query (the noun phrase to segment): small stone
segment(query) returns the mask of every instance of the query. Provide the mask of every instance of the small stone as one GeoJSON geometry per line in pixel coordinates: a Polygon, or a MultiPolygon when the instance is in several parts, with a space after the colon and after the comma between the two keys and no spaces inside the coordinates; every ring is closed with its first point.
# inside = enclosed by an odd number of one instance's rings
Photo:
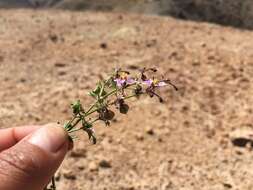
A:
{"type": "Polygon", "coordinates": [[[63,76],[67,74],[67,72],[65,71],[59,71],[58,74],[59,76],[63,76]]]}
{"type": "Polygon", "coordinates": [[[152,135],[154,135],[155,134],[153,129],[151,127],[147,127],[145,130],[147,134],[152,135]]]}
{"type": "Polygon", "coordinates": [[[105,43],[101,43],[100,46],[100,48],[105,49],[107,49],[108,45],[105,43]]]}
{"type": "Polygon", "coordinates": [[[139,141],[143,141],[144,139],[144,138],[143,134],[139,133],[137,134],[136,135],[136,139],[139,141]]]}
{"type": "Polygon", "coordinates": [[[65,171],[63,171],[63,177],[69,180],[75,180],[76,179],[76,175],[72,172],[74,171],[67,170],[65,171]]]}
{"type": "Polygon", "coordinates": [[[163,140],[160,136],[158,139],[158,142],[163,142],[163,140]]]}
{"type": "Polygon", "coordinates": [[[67,65],[64,63],[60,63],[58,62],[53,65],[56,67],[65,67],[67,65]]]}
{"type": "Polygon", "coordinates": [[[87,153],[85,149],[76,149],[72,151],[71,150],[70,157],[78,158],[85,157],[86,157],[86,153],[87,153]]]}
{"type": "Polygon", "coordinates": [[[223,186],[228,189],[231,189],[233,186],[232,185],[227,183],[223,183],[223,186]]]}
{"type": "Polygon", "coordinates": [[[52,42],[56,43],[58,40],[58,36],[55,34],[50,34],[49,37],[52,42]]]}
{"type": "Polygon", "coordinates": [[[98,167],[96,163],[94,162],[90,162],[88,165],[88,170],[92,172],[93,171],[97,171],[98,169],[98,167]]]}
{"type": "Polygon", "coordinates": [[[79,164],[77,167],[80,171],[84,170],[85,168],[83,164],[79,164]]]}
{"type": "Polygon", "coordinates": [[[25,78],[21,78],[20,81],[21,83],[25,83],[27,80],[25,78]]]}
{"type": "Polygon", "coordinates": [[[245,148],[250,145],[252,148],[253,144],[253,128],[245,126],[246,127],[243,127],[236,129],[229,134],[229,137],[234,146],[243,147],[245,148]]]}
{"type": "Polygon", "coordinates": [[[106,160],[102,160],[99,162],[99,166],[102,168],[111,168],[112,167],[110,162],[106,160]]]}
{"type": "Polygon", "coordinates": [[[127,68],[133,70],[138,70],[140,68],[136,65],[128,65],[127,68]]]}

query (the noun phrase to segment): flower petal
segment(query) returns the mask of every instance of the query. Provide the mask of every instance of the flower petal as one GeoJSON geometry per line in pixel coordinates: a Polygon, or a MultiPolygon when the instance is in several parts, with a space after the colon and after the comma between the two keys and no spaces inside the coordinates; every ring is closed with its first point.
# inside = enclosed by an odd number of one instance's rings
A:
{"type": "Polygon", "coordinates": [[[137,81],[131,78],[128,78],[126,82],[128,84],[133,84],[137,82],[137,81]]]}
{"type": "Polygon", "coordinates": [[[148,80],[143,81],[143,84],[150,86],[153,84],[153,80],[150,79],[148,80]]]}
{"type": "Polygon", "coordinates": [[[162,81],[158,82],[158,84],[156,86],[160,87],[168,85],[166,82],[162,81]]]}
{"type": "Polygon", "coordinates": [[[114,80],[116,83],[118,87],[122,87],[126,81],[127,80],[122,79],[118,79],[118,78],[114,80]]]}

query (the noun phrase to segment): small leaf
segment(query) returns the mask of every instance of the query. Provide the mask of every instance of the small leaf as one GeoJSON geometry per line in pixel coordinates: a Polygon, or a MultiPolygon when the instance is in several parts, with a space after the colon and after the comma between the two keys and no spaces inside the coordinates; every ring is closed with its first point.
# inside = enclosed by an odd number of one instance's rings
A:
{"type": "Polygon", "coordinates": [[[106,120],[107,121],[104,121],[106,126],[110,126],[110,121],[106,120]]]}
{"type": "Polygon", "coordinates": [[[83,120],[82,122],[82,126],[85,128],[92,128],[93,125],[92,124],[87,122],[83,120]]]}
{"type": "Polygon", "coordinates": [[[87,133],[90,140],[92,140],[93,144],[96,144],[97,140],[96,139],[95,133],[93,128],[83,128],[83,130],[87,133]]]}
{"type": "Polygon", "coordinates": [[[78,100],[72,104],[71,105],[73,112],[75,115],[80,113],[84,111],[83,110],[80,100],[78,100]]]}
{"type": "Polygon", "coordinates": [[[105,90],[104,91],[104,87],[103,89],[102,86],[101,82],[99,83],[98,83],[96,87],[93,91],[89,92],[89,95],[95,98],[96,98],[100,95],[103,96],[107,94],[105,90]],[[103,90],[101,93],[102,88],[103,90]]]}
{"type": "Polygon", "coordinates": [[[64,125],[64,129],[66,129],[68,131],[72,129],[72,124],[68,122],[67,121],[64,125]]]}
{"type": "Polygon", "coordinates": [[[115,114],[113,111],[106,109],[105,110],[101,110],[101,112],[99,114],[99,118],[102,120],[112,120],[114,118],[115,114]]]}

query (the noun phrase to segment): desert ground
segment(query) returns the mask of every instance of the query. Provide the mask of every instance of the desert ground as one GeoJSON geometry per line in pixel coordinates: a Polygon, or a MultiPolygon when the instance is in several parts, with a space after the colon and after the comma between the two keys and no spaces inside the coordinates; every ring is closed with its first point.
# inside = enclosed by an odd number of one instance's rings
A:
{"type": "Polygon", "coordinates": [[[160,93],[167,101],[162,105],[156,99],[147,97],[137,100],[130,100],[131,107],[127,115],[117,115],[110,127],[105,127],[102,122],[95,127],[99,141],[96,146],[91,144],[86,135],[78,134],[73,151],[68,154],[57,174],[57,184],[59,190],[209,190],[253,190],[253,154],[252,150],[253,134],[253,95],[253,61],[253,32],[213,24],[179,20],[169,17],[121,13],[79,12],[58,10],[2,9],[0,15],[0,124],[1,128],[32,124],[44,124],[58,121],[62,123],[71,117],[71,110],[68,106],[75,100],[80,99],[84,105],[89,105],[92,100],[87,94],[93,88],[97,81],[117,67],[125,68],[134,73],[142,67],[155,67],[178,86],[179,91],[167,88],[160,93]]]}

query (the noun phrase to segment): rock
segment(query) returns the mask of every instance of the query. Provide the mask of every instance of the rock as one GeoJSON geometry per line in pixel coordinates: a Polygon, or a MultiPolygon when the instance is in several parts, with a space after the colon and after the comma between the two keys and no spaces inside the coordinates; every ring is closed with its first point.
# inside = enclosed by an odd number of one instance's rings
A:
{"type": "Polygon", "coordinates": [[[112,167],[110,162],[106,160],[102,160],[99,162],[99,166],[102,168],[111,168],[112,167]]]}
{"type": "Polygon", "coordinates": [[[59,71],[58,74],[59,76],[63,76],[67,74],[67,72],[65,71],[59,71]]]}
{"type": "Polygon", "coordinates": [[[98,169],[98,165],[93,161],[89,163],[88,166],[88,170],[92,172],[93,171],[97,171],[98,169]]]}
{"type": "Polygon", "coordinates": [[[231,189],[233,186],[231,184],[227,183],[223,183],[223,186],[228,189],[231,189]]]}
{"type": "Polygon", "coordinates": [[[82,164],[78,165],[77,168],[81,171],[85,169],[84,165],[82,164]]]}
{"type": "Polygon", "coordinates": [[[53,65],[56,67],[65,67],[66,65],[67,64],[63,63],[58,62],[53,65]]]}
{"type": "Polygon", "coordinates": [[[139,133],[135,135],[135,136],[138,141],[143,141],[144,139],[144,137],[142,133],[139,133]]]}
{"type": "Polygon", "coordinates": [[[253,146],[253,128],[249,127],[244,127],[236,129],[229,134],[229,137],[234,146],[243,147],[247,147],[249,144],[252,148],[253,146]]]}
{"type": "Polygon", "coordinates": [[[152,127],[147,127],[145,130],[146,133],[150,135],[154,135],[155,133],[152,127]]]}
{"type": "Polygon", "coordinates": [[[55,34],[51,34],[50,33],[49,38],[53,43],[56,43],[58,40],[58,36],[55,34]]]}
{"type": "Polygon", "coordinates": [[[127,69],[134,70],[138,70],[140,68],[136,65],[129,65],[128,64],[127,69]]]}
{"type": "Polygon", "coordinates": [[[71,150],[70,157],[78,158],[82,157],[86,157],[86,153],[87,153],[85,149],[76,149],[72,151],[71,150]]]}
{"type": "Polygon", "coordinates": [[[21,83],[25,83],[27,80],[25,78],[21,78],[20,81],[21,83]]]}
{"type": "Polygon", "coordinates": [[[108,46],[107,43],[101,43],[100,46],[100,48],[105,49],[107,49],[108,46]]]}
{"type": "Polygon", "coordinates": [[[63,177],[69,180],[75,180],[76,178],[76,176],[73,171],[68,170],[64,170],[66,171],[63,171],[63,177]]]}

